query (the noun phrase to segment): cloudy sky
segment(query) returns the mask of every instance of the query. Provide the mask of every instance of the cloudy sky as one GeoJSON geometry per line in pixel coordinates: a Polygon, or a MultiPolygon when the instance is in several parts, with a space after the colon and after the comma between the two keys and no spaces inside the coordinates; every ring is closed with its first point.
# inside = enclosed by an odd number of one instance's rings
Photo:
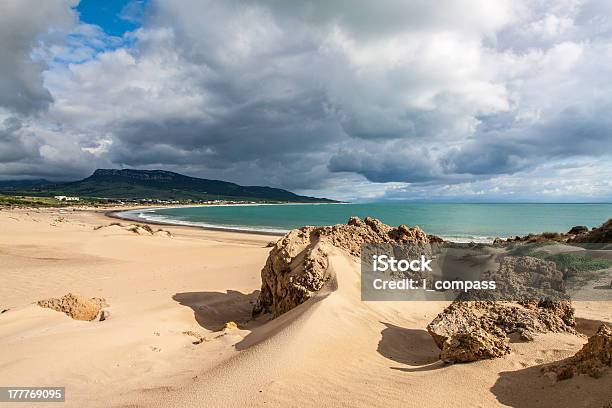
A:
{"type": "Polygon", "coordinates": [[[608,0],[486,0],[333,0],[302,2],[279,0],[81,0],[1,0],[0,5],[0,179],[39,178],[70,180],[87,176],[96,168],[166,169],[194,176],[285,188],[301,193],[351,200],[552,201],[612,201],[612,3],[608,0]]]}

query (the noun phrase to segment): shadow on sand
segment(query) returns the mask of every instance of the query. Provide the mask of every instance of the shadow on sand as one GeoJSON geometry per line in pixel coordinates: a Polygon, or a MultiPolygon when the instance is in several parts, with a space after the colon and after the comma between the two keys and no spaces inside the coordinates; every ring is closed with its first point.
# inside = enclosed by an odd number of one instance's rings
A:
{"type": "MultiPolygon", "coordinates": [[[[500,403],[516,408],[528,407],[540,408],[573,406],[602,408],[612,403],[612,374],[609,373],[600,379],[595,379],[582,374],[567,380],[557,381],[549,378],[542,373],[542,368],[554,364],[558,364],[566,360],[561,360],[553,363],[543,364],[514,371],[502,372],[491,390],[500,403]],[[575,405],[578,401],[580,405],[575,405]]],[[[603,321],[577,318],[576,323],[576,330],[587,336],[594,335],[603,321]]]]}
{"type": "Polygon", "coordinates": [[[501,372],[491,391],[500,403],[511,407],[522,408],[580,407],[605,408],[612,400],[612,391],[606,393],[610,388],[612,379],[609,374],[599,379],[595,379],[584,375],[580,375],[568,380],[556,381],[547,377],[542,373],[541,369],[549,364],[545,364],[514,371],[501,372]]]}
{"type": "Polygon", "coordinates": [[[594,320],[582,318],[576,318],[576,330],[581,333],[589,337],[595,334],[602,323],[604,323],[610,327],[612,327],[612,323],[601,320],[594,320]]]}
{"type": "Polygon", "coordinates": [[[415,368],[399,367],[390,367],[393,369],[409,372],[424,371],[428,371],[442,368],[446,365],[439,359],[439,350],[431,337],[426,330],[420,329],[409,329],[382,322],[386,327],[381,333],[382,337],[378,344],[377,350],[379,354],[387,358],[396,362],[414,367],[415,368]]]}
{"type": "Polygon", "coordinates": [[[199,325],[208,330],[214,331],[218,331],[224,328],[225,323],[233,321],[244,327],[251,319],[251,315],[253,307],[259,294],[258,289],[249,294],[244,294],[238,291],[228,290],[227,293],[217,292],[190,292],[178,293],[173,296],[173,300],[177,301],[181,305],[189,307],[193,310],[195,318],[199,325]]]}

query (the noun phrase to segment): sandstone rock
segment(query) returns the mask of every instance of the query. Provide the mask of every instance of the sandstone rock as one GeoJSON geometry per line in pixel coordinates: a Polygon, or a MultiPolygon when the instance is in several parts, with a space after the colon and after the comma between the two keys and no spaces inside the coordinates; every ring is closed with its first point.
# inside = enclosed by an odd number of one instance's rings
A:
{"type": "Polygon", "coordinates": [[[587,374],[592,377],[599,378],[606,374],[612,366],[612,329],[603,323],[594,335],[589,338],[587,344],[584,345],[581,350],[561,364],[557,364],[543,368],[543,372],[554,372],[558,381],[568,379],[578,374],[587,374]]]}
{"type": "Polygon", "coordinates": [[[475,291],[470,294],[473,300],[501,300],[524,301],[537,301],[541,299],[550,298],[560,300],[568,299],[565,289],[562,272],[558,270],[554,262],[527,256],[506,256],[501,259],[498,271],[489,271],[483,274],[482,280],[491,280],[496,282],[496,291],[475,291]]]}
{"type": "MultiPolygon", "coordinates": [[[[88,299],[78,294],[69,293],[60,298],[54,298],[38,301],[37,304],[42,307],[49,308],[64,313],[72,318],[76,320],[83,320],[90,321],[99,318],[102,307],[108,306],[103,298],[94,298],[88,299]]],[[[109,316],[102,313],[103,320],[109,316]]]]}
{"type": "Polygon", "coordinates": [[[347,225],[355,226],[357,227],[361,227],[363,224],[362,220],[359,217],[353,216],[351,217],[350,217],[347,223],[347,225]]]}
{"type": "Polygon", "coordinates": [[[485,359],[489,359],[499,357],[509,353],[510,349],[508,345],[510,339],[501,333],[489,333],[482,329],[477,329],[470,332],[458,332],[447,338],[443,344],[440,355],[441,360],[448,363],[462,363],[485,359]]]}
{"type": "Polygon", "coordinates": [[[293,230],[277,241],[271,250],[265,265],[261,272],[262,282],[261,291],[253,311],[254,316],[263,313],[272,313],[276,316],[283,314],[310,298],[329,281],[327,250],[329,246],[336,247],[355,257],[360,257],[361,247],[364,243],[414,244],[429,249],[429,241],[427,235],[418,227],[410,228],[404,225],[393,228],[371,217],[362,220],[357,217],[351,217],[346,225],[341,224],[333,226],[317,227],[304,227],[293,230]]]}
{"type": "Polygon", "coordinates": [[[429,242],[432,243],[442,243],[447,242],[442,238],[440,237],[435,235],[429,234],[428,237],[429,242]]]}
{"type": "Polygon", "coordinates": [[[441,313],[426,328],[436,344],[441,350],[440,357],[446,362],[450,363],[471,361],[499,357],[509,353],[509,335],[515,333],[525,340],[531,339],[535,333],[554,332],[569,332],[574,333],[573,308],[566,302],[536,302],[522,304],[509,302],[464,301],[456,300],[441,313]]]}

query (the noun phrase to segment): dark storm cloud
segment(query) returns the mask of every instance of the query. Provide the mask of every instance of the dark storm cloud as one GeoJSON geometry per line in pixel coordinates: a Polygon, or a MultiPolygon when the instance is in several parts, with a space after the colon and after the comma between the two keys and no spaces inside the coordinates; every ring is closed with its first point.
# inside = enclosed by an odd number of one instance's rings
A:
{"type": "Polygon", "coordinates": [[[222,168],[230,166],[234,163],[257,160],[261,161],[274,160],[280,163],[285,163],[299,159],[300,155],[307,156],[316,145],[316,151],[323,151],[340,136],[337,123],[329,118],[324,109],[324,102],[319,95],[307,95],[303,94],[291,99],[276,101],[247,102],[208,120],[174,117],[159,120],[127,121],[116,125],[114,132],[115,138],[109,154],[113,161],[134,166],[162,163],[182,164],[205,162],[209,168],[222,168]]]}
{"type": "Polygon", "coordinates": [[[47,34],[49,30],[65,27],[73,22],[73,14],[70,8],[75,2],[62,0],[46,0],[42,2],[22,0],[5,0],[0,8],[0,106],[18,113],[28,114],[46,108],[53,100],[51,93],[43,86],[42,73],[46,66],[43,62],[32,61],[31,53],[43,35],[47,34]]]}
{"type": "Polygon", "coordinates": [[[329,163],[329,170],[333,172],[349,172],[362,174],[369,180],[375,182],[384,182],[397,181],[413,183],[426,182],[440,178],[436,161],[426,148],[407,149],[396,143],[392,146],[384,145],[377,145],[373,143],[367,145],[367,149],[359,150],[345,150],[332,157],[329,163]]]}
{"type": "Polygon", "coordinates": [[[449,174],[467,174],[478,175],[511,174],[523,169],[529,164],[518,147],[508,143],[486,144],[471,143],[458,150],[449,152],[442,160],[442,164],[445,172],[449,174]]]}
{"type": "Polygon", "coordinates": [[[511,174],[562,158],[573,157],[598,157],[610,155],[612,151],[612,118],[606,113],[612,109],[612,103],[600,101],[604,106],[593,107],[588,111],[575,107],[566,108],[550,120],[525,129],[517,129],[511,128],[500,131],[491,131],[477,134],[476,140],[469,142],[460,148],[451,151],[441,160],[446,173],[483,175],[490,174],[511,174]]]}
{"type": "Polygon", "coordinates": [[[0,126],[0,162],[5,163],[11,163],[26,159],[38,158],[39,154],[38,149],[39,145],[38,141],[32,139],[28,133],[22,129],[22,122],[18,119],[14,117],[8,117],[0,126]]]}

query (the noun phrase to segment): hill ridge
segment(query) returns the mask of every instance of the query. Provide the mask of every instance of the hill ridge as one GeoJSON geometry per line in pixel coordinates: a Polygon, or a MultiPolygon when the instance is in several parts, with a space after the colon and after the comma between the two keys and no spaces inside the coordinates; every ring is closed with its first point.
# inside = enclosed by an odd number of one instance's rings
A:
{"type": "Polygon", "coordinates": [[[13,190],[22,193],[27,189],[39,194],[46,193],[50,195],[62,194],[96,198],[123,199],[189,200],[194,201],[221,200],[311,203],[331,203],[335,200],[298,195],[287,190],[265,186],[244,186],[231,182],[219,180],[199,178],[165,170],[111,169],[96,169],[90,176],[78,181],[40,185],[30,187],[21,185],[13,190]]]}

